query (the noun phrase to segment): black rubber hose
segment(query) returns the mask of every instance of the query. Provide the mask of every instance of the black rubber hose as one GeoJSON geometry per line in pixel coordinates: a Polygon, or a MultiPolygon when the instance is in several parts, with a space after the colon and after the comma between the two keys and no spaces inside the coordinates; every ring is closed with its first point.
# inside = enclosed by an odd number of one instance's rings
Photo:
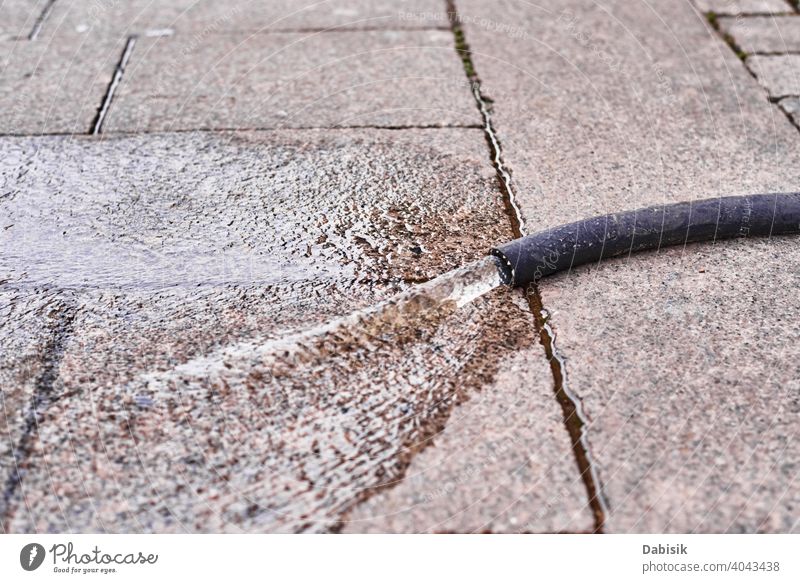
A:
{"type": "Polygon", "coordinates": [[[634,252],[693,242],[739,237],[780,235],[800,233],[800,193],[785,193],[722,197],[698,201],[655,206],[586,219],[520,238],[490,251],[506,263],[508,283],[517,286],[524,286],[545,276],[583,264],[634,252]]]}

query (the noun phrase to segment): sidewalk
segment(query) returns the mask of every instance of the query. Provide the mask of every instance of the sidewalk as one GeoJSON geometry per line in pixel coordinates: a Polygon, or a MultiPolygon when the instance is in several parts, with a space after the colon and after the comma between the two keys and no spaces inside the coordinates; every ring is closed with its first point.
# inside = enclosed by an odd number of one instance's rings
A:
{"type": "Polygon", "coordinates": [[[606,262],[547,279],[529,296],[501,289],[425,323],[404,323],[402,342],[371,335],[368,348],[341,337],[326,361],[292,355],[291,384],[279,384],[286,360],[263,346],[282,346],[297,334],[376,303],[483,256],[492,245],[550,226],[610,211],[731,194],[796,190],[800,173],[796,110],[799,65],[793,60],[800,18],[784,1],[635,3],[574,0],[544,9],[519,0],[445,2],[334,0],[305,8],[290,2],[134,0],[115,6],[76,1],[4,2],[0,8],[0,211],[4,252],[0,255],[1,519],[5,532],[592,532],[797,532],[797,455],[800,248],[794,238],[693,245],[606,262]]]}

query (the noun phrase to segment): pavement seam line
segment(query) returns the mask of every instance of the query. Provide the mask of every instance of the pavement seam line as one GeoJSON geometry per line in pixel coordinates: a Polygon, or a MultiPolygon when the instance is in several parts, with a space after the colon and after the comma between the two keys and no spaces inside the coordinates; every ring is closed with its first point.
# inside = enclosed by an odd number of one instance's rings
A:
{"type": "Polygon", "coordinates": [[[710,11],[705,14],[706,19],[709,24],[719,35],[722,39],[743,63],[744,63],[748,55],[738,44],[730,33],[723,32],[719,22],[719,15],[712,11],[710,11]]]}
{"type": "MultiPolygon", "coordinates": [[[[587,493],[588,503],[594,518],[594,533],[604,533],[605,518],[608,513],[608,505],[602,490],[602,485],[589,448],[585,430],[587,423],[581,399],[566,387],[565,359],[558,353],[555,343],[555,334],[547,322],[540,290],[536,284],[531,284],[525,291],[525,297],[534,319],[535,328],[552,372],[555,396],[562,410],[563,421],[570,439],[574,456],[587,493]]],[[[493,125],[490,105],[493,101],[482,94],[480,78],[477,73],[454,0],[445,0],[448,18],[455,40],[455,48],[462,62],[474,97],[484,123],[484,134],[490,153],[490,159],[498,179],[514,237],[518,238],[527,235],[523,218],[515,196],[510,170],[503,160],[501,144],[493,125]]]]}
{"type": "Polygon", "coordinates": [[[755,18],[792,17],[796,17],[798,14],[790,6],[783,12],[760,12],[756,11],[729,13],[714,13],[719,17],[731,19],[742,18],[755,18]]]}
{"type": "Polygon", "coordinates": [[[603,533],[605,524],[605,517],[609,514],[608,505],[602,490],[602,484],[587,439],[586,430],[589,420],[584,410],[582,399],[568,387],[565,359],[560,355],[556,346],[556,334],[549,323],[549,312],[544,308],[540,290],[533,283],[525,292],[530,308],[533,313],[536,328],[553,376],[555,397],[562,409],[565,427],[569,435],[580,474],[586,488],[590,506],[595,522],[594,533],[603,533]]]}
{"type": "Polygon", "coordinates": [[[30,33],[26,40],[33,41],[37,39],[45,23],[55,4],[56,0],[48,0],[41,12],[35,21],[30,33]]]}
{"type": "Polygon", "coordinates": [[[11,503],[23,479],[24,473],[22,466],[26,464],[32,451],[31,442],[44,413],[51,404],[56,402],[65,395],[53,396],[53,386],[57,378],[68,340],[72,335],[77,312],[76,303],[62,301],[52,310],[57,312],[56,319],[49,341],[44,348],[43,368],[35,382],[29,409],[25,416],[23,431],[12,454],[14,465],[6,479],[2,494],[3,510],[0,520],[4,532],[9,532],[15,507],[11,503]]]}
{"type": "Polygon", "coordinates": [[[107,89],[97,114],[92,124],[92,127],[89,133],[96,136],[102,132],[102,126],[106,118],[112,101],[117,88],[121,81],[126,67],[136,43],[138,37],[135,34],[128,37],[120,58],[117,64],[111,81],[107,89]]]}
{"type": "MultiPolygon", "coordinates": [[[[318,130],[328,130],[335,131],[371,129],[393,131],[421,129],[425,130],[458,129],[484,130],[483,126],[479,124],[451,124],[447,125],[433,124],[410,124],[406,125],[350,125],[328,126],[321,125],[313,126],[239,127],[225,127],[211,128],[205,127],[139,131],[140,130],[115,130],[101,132],[105,136],[164,135],[201,132],[208,133],[233,132],[280,132],[318,130]]],[[[39,132],[35,133],[0,133],[0,138],[51,137],[58,137],[82,135],[86,135],[85,132],[39,132]]]]}
{"type": "Polygon", "coordinates": [[[215,33],[220,35],[237,34],[290,34],[297,33],[302,34],[325,33],[335,33],[392,32],[442,31],[444,32],[449,31],[449,28],[445,26],[430,26],[400,27],[396,26],[390,27],[373,26],[357,27],[353,27],[346,23],[337,26],[321,27],[295,27],[253,30],[245,28],[239,29],[231,29],[215,33]]]}
{"type": "MultiPolygon", "coordinates": [[[[776,106],[779,111],[785,116],[791,125],[800,131],[800,124],[798,124],[789,112],[784,109],[780,104],[781,100],[787,97],[795,97],[791,95],[772,97],[766,89],[761,84],[756,73],[747,65],[747,59],[752,56],[780,56],[785,55],[798,54],[798,51],[792,51],[772,53],[762,53],[758,52],[748,53],[743,50],[729,33],[725,33],[721,28],[719,22],[719,15],[712,11],[708,11],[705,15],[707,21],[712,28],[741,61],[745,69],[756,82],[762,90],[767,93],[767,100],[776,106]]],[[[797,0],[793,6],[797,7],[797,0]]]]}

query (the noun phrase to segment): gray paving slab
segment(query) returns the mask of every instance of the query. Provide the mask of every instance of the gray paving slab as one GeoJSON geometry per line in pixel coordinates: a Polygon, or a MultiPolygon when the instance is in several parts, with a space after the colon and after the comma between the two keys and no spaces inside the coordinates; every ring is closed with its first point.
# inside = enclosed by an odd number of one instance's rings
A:
{"type": "Polygon", "coordinates": [[[791,54],[787,55],[764,56],[758,55],[748,57],[746,61],[747,66],[757,78],[759,83],[764,87],[772,98],[777,99],[790,96],[800,96],[800,55],[791,54]]]}
{"type": "Polygon", "coordinates": [[[794,123],[800,127],[800,97],[788,97],[780,100],[779,105],[787,114],[789,114],[794,123]]]}
{"type": "MultiPolygon", "coordinates": [[[[796,529],[796,434],[797,330],[792,324],[800,314],[795,295],[800,258],[797,238],[770,242],[723,243],[649,254],[588,267],[542,282],[541,293],[557,336],[555,345],[565,361],[567,385],[582,398],[589,419],[588,439],[609,506],[606,527],[611,532],[788,531],[796,529]]],[[[699,199],[725,194],[795,190],[799,177],[798,132],[770,102],[736,57],[694,11],[683,2],[663,2],[656,7],[622,2],[604,2],[602,10],[575,0],[558,11],[539,10],[523,2],[506,1],[492,11],[526,30],[528,37],[511,39],[469,22],[489,17],[482,2],[459,1],[483,89],[493,100],[493,118],[514,183],[526,229],[532,231],[602,213],[673,201],[699,199]]]]}
{"type": "Polygon", "coordinates": [[[245,34],[218,35],[206,42],[197,43],[191,35],[142,39],[138,42],[108,116],[104,131],[151,131],[192,129],[363,126],[436,126],[476,124],[480,122],[455,49],[452,34],[447,31],[368,31],[364,32],[245,34]]]}
{"type": "MultiPolygon", "coordinates": [[[[499,291],[460,307],[457,302],[474,287],[469,280],[424,293],[326,329],[319,326],[483,255],[491,244],[510,235],[480,129],[188,133],[138,136],[21,138],[0,140],[5,191],[2,213],[13,225],[3,231],[2,277],[7,293],[30,294],[45,288],[76,296],[72,331],[60,357],[52,402],[44,409],[24,463],[24,479],[12,492],[6,526],[13,532],[334,531],[348,511],[382,487],[396,483],[415,456],[442,429],[454,406],[476,396],[485,384],[508,394],[509,373],[501,374],[502,355],[528,354],[537,349],[526,314],[511,291],[499,291]]],[[[586,494],[575,480],[574,460],[546,377],[531,377],[529,409],[541,411],[540,431],[552,438],[551,448],[527,452],[534,466],[550,468],[564,496],[552,501],[551,484],[529,493],[529,503],[538,508],[550,499],[550,512],[530,524],[537,531],[583,512],[586,494]]]]}
{"type": "Polygon", "coordinates": [[[254,283],[262,285],[307,281],[308,277],[347,289],[360,281],[424,281],[476,258],[508,233],[498,220],[501,202],[491,193],[492,173],[479,159],[481,131],[383,132],[252,132],[95,138],[3,139],[2,173],[5,196],[0,203],[5,220],[0,278],[15,287],[132,288],[254,283]],[[444,180],[433,171],[434,161],[451,172],[444,180]],[[410,168],[424,161],[425,172],[410,168]]]}
{"type": "Polygon", "coordinates": [[[721,30],[725,33],[730,35],[740,49],[747,53],[783,53],[800,51],[800,15],[784,16],[738,17],[737,18],[723,17],[717,19],[721,30]]]}
{"type": "MultiPolygon", "coordinates": [[[[574,501],[588,498],[571,454],[561,446],[565,431],[561,414],[549,405],[553,392],[547,381],[552,374],[539,346],[518,353],[507,360],[492,383],[484,386],[479,394],[455,409],[444,431],[434,439],[433,444],[413,460],[402,483],[379,493],[347,515],[344,533],[456,532],[461,533],[591,532],[594,528],[591,509],[574,501]],[[547,452],[562,452],[561,459],[547,452]]],[[[520,311],[529,313],[529,308],[521,302],[520,311]]]]}
{"type": "MultiPolygon", "coordinates": [[[[393,335],[374,356],[360,355],[360,366],[346,375],[338,369],[352,366],[351,357],[332,355],[321,362],[312,358],[308,370],[293,372],[293,392],[284,397],[278,389],[281,377],[259,335],[225,344],[242,335],[241,311],[260,313],[266,329],[274,312],[263,302],[229,302],[219,290],[205,306],[197,297],[116,297],[106,294],[85,301],[80,308],[87,322],[80,322],[61,372],[65,386],[82,386],[82,397],[61,399],[48,408],[27,461],[29,466],[9,528],[12,532],[154,531],[158,532],[325,531],[337,528],[345,512],[376,491],[396,484],[409,460],[441,427],[455,402],[462,401],[495,374],[504,352],[536,349],[532,338],[522,345],[528,326],[519,310],[508,311],[508,297],[492,297],[451,314],[428,335],[429,322],[413,330],[421,336],[410,344],[393,335]],[[183,362],[187,335],[220,339],[224,347],[183,362]],[[229,336],[227,318],[211,317],[221,305],[230,305],[235,332],[229,336]],[[317,367],[326,367],[324,385],[313,378],[317,367]]],[[[538,387],[528,400],[551,413],[536,422],[555,448],[526,451],[527,443],[516,444],[515,459],[531,456],[533,469],[549,469],[562,483],[532,483],[524,505],[528,529],[543,530],[553,521],[587,524],[589,519],[580,520],[586,493],[574,477],[572,456],[545,378],[539,377],[538,387]],[[545,516],[536,515],[530,508],[549,508],[545,516]]],[[[485,501],[473,490],[462,495],[478,504],[485,501]]],[[[495,461],[497,471],[507,469],[507,456],[495,461]]]]}
{"type": "Polygon", "coordinates": [[[53,395],[52,386],[58,370],[58,341],[70,312],[71,299],[48,289],[35,294],[22,294],[12,291],[0,291],[0,477],[0,516],[6,516],[12,493],[12,485],[17,478],[18,472],[22,472],[31,433],[35,431],[39,418],[37,413],[47,406],[53,395]]]}
{"type": "Polygon", "coordinates": [[[0,42],[0,69],[3,73],[3,82],[0,86],[0,134],[81,133],[89,131],[110,82],[123,45],[112,40],[77,36],[65,37],[56,40],[16,41],[0,42]]]}
{"type": "Polygon", "coordinates": [[[711,13],[728,15],[747,14],[773,14],[790,13],[793,11],[791,5],[784,0],[694,0],[698,9],[705,13],[711,13]]]}
{"type": "MultiPolygon", "coordinates": [[[[131,34],[142,34],[148,31],[171,29],[192,34],[196,39],[206,38],[209,34],[231,32],[259,32],[340,28],[360,30],[367,29],[396,29],[419,28],[419,21],[414,17],[442,7],[434,0],[327,0],[322,2],[279,0],[266,3],[253,0],[229,0],[225,2],[210,0],[128,0],[122,3],[95,3],[78,0],[59,0],[43,30],[43,34],[57,35],[67,32],[75,32],[123,36],[131,34]]],[[[446,19],[432,25],[447,29],[446,19]]]]}
{"type": "Polygon", "coordinates": [[[542,287],[545,300],[556,313],[555,320],[572,387],[578,390],[593,421],[588,431],[611,508],[609,529],[615,531],[668,532],[797,532],[798,479],[800,475],[796,460],[799,371],[797,352],[797,297],[792,291],[800,281],[800,261],[796,240],[787,239],[770,242],[735,243],[710,247],[696,246],[636,258],[621,265],[606,263],[583,276],[557,278],[542,287]]]}
{"type": "Polygon", "coordinates": [[[27,39],[33,31],[42,12],[47,4],[47,0],[4,0],[0,6],[0,41],[22,39],[27,39]]]}

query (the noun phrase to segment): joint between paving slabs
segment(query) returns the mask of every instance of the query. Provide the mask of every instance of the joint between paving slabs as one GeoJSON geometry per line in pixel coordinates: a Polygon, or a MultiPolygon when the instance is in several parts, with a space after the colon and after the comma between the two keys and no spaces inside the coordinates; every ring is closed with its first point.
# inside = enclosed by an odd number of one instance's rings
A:
{"type": "Polygon", "coordinates": [[[32,450],[32,441],[37,432],[43,415],[49,406],[69,394],[53,395],[54,384],[58,377],[61,364],[68,340],[72,336],[78,307],[74,301],[59,300],[58,305],[52,308],[56,318],[49,340],[43,351],[43,363],[42,370],[35,382],[30,404],[24,420],[23,430],[12,454],[14,465],[4,484],[2,495],[2,507],[0,507],[0,523],[4,532],[8,532],[14,512],[12,501],[24,478],[25,468],[32,450]]]}
{"type": "Polygon", "coordinates": [[[33,41],[37,39],[46,21],[52,10],[56,0],[48,0],[38,17],[36,19],[30,33],[29,34],[26,40],[33,41]]]}
{"type": "Polygon", "coordinates": [[[556,334],[549,323],[549,314],[543,305],[541,293],[536,284],[531,284],[525,292],[529,307],[534,316],[535,327],[553,376],[555,397],[562,409],[564,425],[569,436],[580,475],[585,487],[589,501],[588,505],[593,515],[595,533],[604,533],[605,519],[609,512],[598,471],[587,439],[588,418],[584,410],[581,398],[570,389],[567,382],[566,365],[564,359],[558,352],[556,344],[556,334]]]}
{"type": "Polygon", "coordinates": [[[722,39],[743,63],[748,55],[741,48],[730,34],[723,32],[719,23],[719,15],[712,11],[705,13],[705,17],[710,26],[713,28],[722,39]]]}
{"type": "MultiPolygon", "coordinates": [[[[777,56],[789,54],[798,54],[798,51],[775,52],[759,52],[747,53],[736,43],[734,38],[729,34],[723,32],[720,27],[717,14],[712,11],[705,14],[708,23],[741,61],[745,69],[758,84],[758,78],[754,71],[747,65],[747,58],[750,56],[777,56]]],[[[771,97],[767,93],[767,100],[776,106],[780,112],[784,115],[791,125],[800,132],[800,125],[778,102],[786,97],[793,97],[788,95],[784,96],[771,97]]],[[[796,1],[791,4],[797,11],[798,2],[796,1]]]]}
{"type": "Polygon", "coordinates": [[[116,67],[113,75],[89,132],[92,135],[99,135],[102,131],[102,126],[107,116],[117,88],[121,82],[128,62],[138,39],[138,35],[131,35],[127,39],[121,55],[116,67]]]}
{"type": "Polygon", "coordinates": [[[784,51],[753,51],[745,56],[774,56],[795,55],[800,55],[800,50],[786,50],[784,51]]]}
{"type": "MultiPolygon", "coordinates": [[[[483,131],[483,126],[479,124],[457,124],[419,124],[397,125],[376,125],[372,124],[339,126],[326,126],[322,125],[312,126],[243,127],[189,128],[174,128],[167,130],[116,130],[109,132],[100,132],[104,135],[124,136],[137,135],[163,135],[189,133],[260,132],[323,130],[334,130],[339,131],[373,129],[390,131],[413,130],[464,129],[483,131]]],[[[74,132],[57,132],[16,133],[10,132],[0,133],[0,137],[44,137],[75,136],[74,132]]],[[[77,135],[86,135],[84,132],[77,135]]]]}
{"type": "MultiPolygon", "coordinates": [[[[593,514],[595,534],[603,532],[607,507],[598,474],[593,465],[585,433],[585,420],[580,399],[566,388],[566,374],[564,361],[556,351],[554,334],[547,323],[540,293],[537,285],[532,285],[525,293],[539,338],[552,372],[554,393],[562,410],[563,422],[568,433],[578,469],[586,490],[589,507],[593,514]]],[[[455,39],[455,48],[461,59],[477,105],[484,122],[484,134],[490,153],[490,159],[495,170],[514,237],[520,237],[526,234],[521,212],[517,204],[510,171],[503,161],[501,144],[493,125],[491,115],[492,100],[483,95],[480,79],[477,73],[454,0],[446,0],[447,13],[455,39]]]]}

